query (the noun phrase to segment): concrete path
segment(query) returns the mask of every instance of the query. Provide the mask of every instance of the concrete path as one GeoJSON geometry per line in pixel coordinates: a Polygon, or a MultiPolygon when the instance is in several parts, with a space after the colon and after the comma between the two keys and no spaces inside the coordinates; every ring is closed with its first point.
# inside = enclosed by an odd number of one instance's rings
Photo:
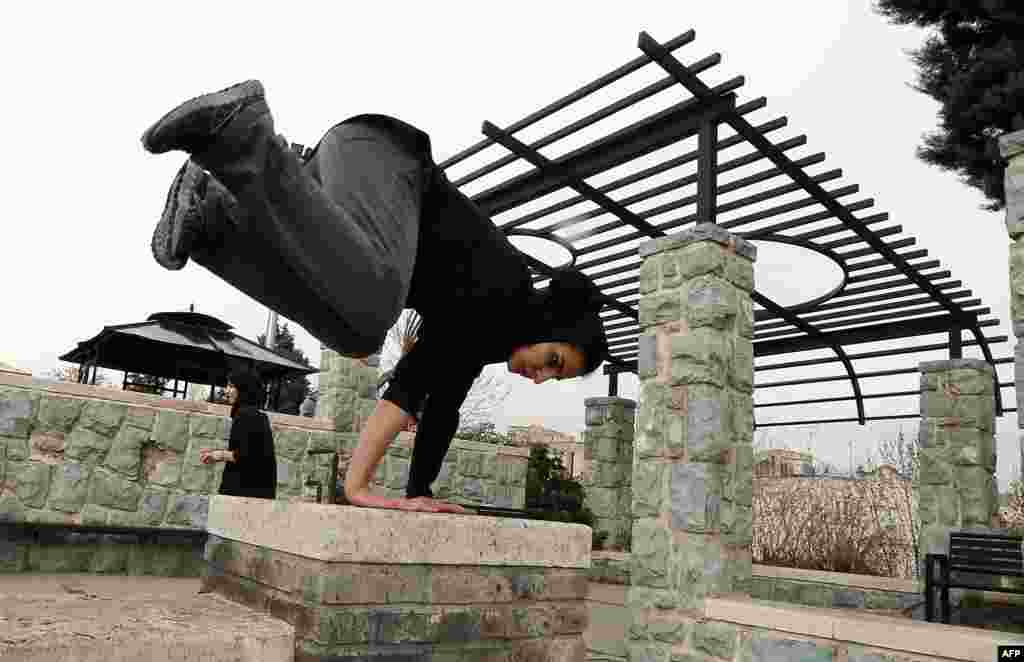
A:
{"type": "Polygon", "coordinates": [[[0,574],[0,662],[122,662],[145,660],[156,662],[283,662],[292,660],[294,642],[292,628],[283,622],[256,613],[211,594],[198,594],[199,580],[194,578],[134,577],[60,574],[0,574]]]}

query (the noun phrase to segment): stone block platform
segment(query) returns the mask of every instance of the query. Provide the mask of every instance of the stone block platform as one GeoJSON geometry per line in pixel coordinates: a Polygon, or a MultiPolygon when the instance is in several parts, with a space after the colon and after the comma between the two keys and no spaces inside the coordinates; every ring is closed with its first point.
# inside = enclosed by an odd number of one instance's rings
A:
{"type": "Polygon", "coordinates": [[[437,662],[450,660],[527,661],[584,661],[591,529],[580,525],[463,515],[415,513],[216,496],[211,500],[205,558],[209,564],[203,578],[204,589],[283,620],[295,627],[295,662],[375,660],[394,662],[437,662]]]}

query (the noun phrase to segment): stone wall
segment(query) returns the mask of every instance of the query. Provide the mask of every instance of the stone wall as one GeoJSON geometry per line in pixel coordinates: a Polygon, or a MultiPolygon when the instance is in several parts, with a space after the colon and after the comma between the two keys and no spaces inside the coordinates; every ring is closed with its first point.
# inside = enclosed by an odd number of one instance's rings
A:
{"type": "Polygon", "coordinates": [[[712,595],[748,592],[751,573],[753,390],[753,262],[756,252],[752,245],[713,224],[701,224],[690,230],[641,246],[639,322],[641,327],[638,363],[641,386],[633,470],[632,543],[633,561],[628,603],[634,619],[628,635],[631,660],[665,660],[685,652],[693,662],[716,657],[731,659],[736,652],[734,643],[720,650],[714,642],[728,638],[700,620],[705,600],[712,595]],[[716,648],[709,652],[701,642],[687,648],[683,642],[689,635],[716,648]]]}
{"type": "Polygon", "coordinates": [[[319,395],[316,412],[317,417],[333,421],[333,429],[339,432],[359,432],[376,405],[379,357],[373,356],[364,361],[347,358],[322,346],[319,379],[319,395]]]}
{"type": "Polygon", "coordinates": [[[991,526],[998,504],[995,479],[996,451],[994,436],[994,412],[993,369],[986,361],[974,359],[921,362],[921,407],[918,508],[921,525],[921,553],[948,553],[948,532],[958,529],[991,526]]]}
{"type": "MultiPolygon", "coordinates": [[[[442,465],[439,477],[432,486],[435,498],[453,500],[464,504],[487,505],[504,508],[521,509],[525,507],[526,476],[530,449],[454,439],[442,465]]],[[[391,497],[404,497],[410,465],[414,434],[402,431],[388,450],[371,485],[371,492],[391,497]]]]}
{"type": "MultiPolygon", "coordinates": [[[[0,520],[85,525],[167,527],[198,529],[205,527],[209,495],[218,491],[224,464],[201,465],[198,458],[200,448],[226,448],[228,407],[202,402],[166,399],[151,395],[86,385],[44,380],[7,373],[0,376],[0,520]]],[[[355,430],[337,432],[329,419],[269,414],[274,434],[278,468],[278,499],[299,500],[312,493],[305,485],[311,477],[327,485],[331,452],[339,452],[343,464],[359,440],[355,430]],[[331,451],[311,456],[310,452],[331,451]]],[[[527,458],[525,450],[455,441],[442,472],[441,489],[449,499],[471,503],[493,500],[509,507],[523,507],[527,458]]],[[[412,437],[407,435],[395,444],[377,475],[379,489],[405,483],[400,471],[407,467],[412,437]]]]}
{"type": "Polygon", "coordinates": [[[585,399],[585,459],[589,467],[584,476],[586,504],[595,515],[594,531],[607,533],[604,548],[613,551],[629,550],[632,527],[632,492],[633,452],[636,402],[615,396],[585,399]]]}
{"type": "Polygon", "coordinates": [[[806,606],[874,610],[884,613],[904,612],[924,604],[923,588],[918,581],[775,567],[754,564],[751,592],[753,598],[806,606]]]}
{"type": "MultiPolygon", "coordinates": [[[[1015,351],[1015,377],[1018,430],[1024,430],[1024,344],[1021,340],[1024,335],[1024,131],[1018,131],[999,137],[1000,154],[1007,162],[1004,179],[1005,199],[1005,226],[1011,242],[1009,254],[1010,313],[1014,334],[1017,339],[1015,351]]],[[[1020,468],[1024,472],[1024,432],[1019,432],[1020,468]]]]}

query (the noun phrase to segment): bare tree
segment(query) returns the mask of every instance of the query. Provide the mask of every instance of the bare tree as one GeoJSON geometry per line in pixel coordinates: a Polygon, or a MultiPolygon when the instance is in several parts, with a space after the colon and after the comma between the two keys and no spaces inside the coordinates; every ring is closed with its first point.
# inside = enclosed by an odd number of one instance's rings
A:
{"type": "MultiPolygon", "coordinates": [[[[906,480],[899,481],[900,487],[897,506],[911,523],[910,532],[913,551],[915,576],[920,576],[920,521],[915,515],[915,506],[913,494],[919,475],[919,445],[917,436],[906,437],[901,426],[895,437],[884,438],[879,441],[877,448],[878,459],[884,464],[894,467],[901,478],[906,480]]],[[[874,470],[879,464],[872,453],[865,463],[870,470],[874,470]]]]}
{"type": "MultiPolygon", "coordinates": [[[[475,427],[490,421],[495,411],[508,396],[510,388],[500,367],[487,366],[473,384],[460,410],[460,427],[475,427]]],[[[422,317],[413,310],[405,310],[388,333],[381,351],[381,364],[382,373],[378,384],[382,388],[391,376],[400,358],[410,351],[419,337],[423,322],[422,317]]]]}
{"type": "MultiPolygon", "coordinates": [[[[80,376],[80,366],[63,366],[54,369],[46,373],[47,377],[61,381],[78,383],[80,376]]],[[[101,385],[108,384],[110,381],[105,371],[101,370],[96,370],[95,385],[101,385]]]]}

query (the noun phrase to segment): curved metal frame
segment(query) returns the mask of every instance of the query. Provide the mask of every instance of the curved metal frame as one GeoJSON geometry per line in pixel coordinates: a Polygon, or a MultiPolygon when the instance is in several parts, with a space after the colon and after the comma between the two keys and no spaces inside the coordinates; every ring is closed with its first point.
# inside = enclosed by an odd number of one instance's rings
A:
{"type": "Polygon", "coordinates": [[[551,233],[546,231],[539,231],[522,228],[514,228],[503,231],[506,237],[517,236],[521,236],[545,240],[557,244],[569,252],[571,260],[553,269],[563,269],[575,267],[578,257],[578,249],[566,240],[551,233]]]}
{"type": "Polygon", "coordinates": [[[849,277],[849,271],[845,261],[833,251],[810,242],[772,233],[760,234],[756,231],[748,233],[738,233],[738,235],[750,241],[759,241],[789,245],[809,250],[830,259],[840,268],[842,275],[840,283],[828,293],[805,302],[789,306],[782,307],[788,312],[794,314],[805,312],[826,302],[837,296],[845,290],[849,277]]]}

